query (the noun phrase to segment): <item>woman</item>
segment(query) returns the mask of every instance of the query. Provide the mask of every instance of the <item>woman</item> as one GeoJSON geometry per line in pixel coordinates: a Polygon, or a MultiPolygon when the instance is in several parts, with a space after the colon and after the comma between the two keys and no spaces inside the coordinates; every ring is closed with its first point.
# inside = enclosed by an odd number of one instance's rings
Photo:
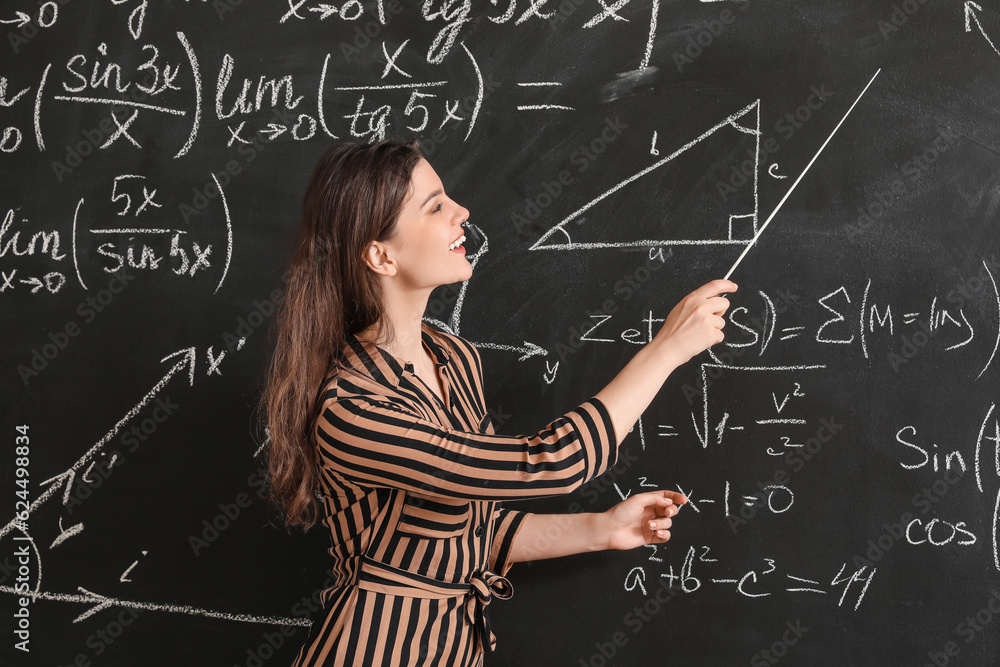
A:
{"type": "Polygon", "coordinates": [[[421,321],[433,288],[466,280],[473,274],[462,244],[468,211],[448,197],[438,176],[413,144],[387,141],[372,145],[335,145],[322,156],[305,194],[302,228],[277,326],[276,348],[263,400],[270,433],[270,498],[282,509],[288,525],[312,526],[321,516],[331,533],[334,583],[321,593],[322,609],[294,665],[476,665],[495,645],[486,608],[493,597],[508,598],[513,590],[504,576],[513,563],[602,549],[626,549],[668,541],[671,519],[686,500],[679,492],[659,491],[633,495],[603,514],[542,515],[501,508],[501,501],[565,494],[607,470],[616,462],[618,445],[675,367],[721,340],[727,300],[717,295],[737,289],[730,281],[713,281],[685,298],[667,317],[660,331],[602,391],[531,436],[496,436],[484,406],[480,357],[472,344],[421,321]]]}

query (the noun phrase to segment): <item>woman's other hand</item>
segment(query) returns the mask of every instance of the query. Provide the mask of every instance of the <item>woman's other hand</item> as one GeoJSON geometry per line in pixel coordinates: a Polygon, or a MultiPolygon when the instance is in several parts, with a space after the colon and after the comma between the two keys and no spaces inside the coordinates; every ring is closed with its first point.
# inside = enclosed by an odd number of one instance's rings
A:
{"type": "Polygon", "coordinates": [[[663,490],[658,490],[630,496],[600,515],[605,527],[608,549],[626,550],[650,544],[661,544],[669,540],[672,518],[687,501],[686,497],[680,493],[663,490]]]}
{"type": "Polygon", "coordinates": [[[711,346],[723,341],[724,315],[729,306],[729,300],[720,295],[735,292],[738,288],[736,284],[728,280],[714,280],[695,290],[685,297],[672,309],[661,328],[654,338],[654,342],[662,345],[665,354],[670,355],[678,367],[711,346]]]}

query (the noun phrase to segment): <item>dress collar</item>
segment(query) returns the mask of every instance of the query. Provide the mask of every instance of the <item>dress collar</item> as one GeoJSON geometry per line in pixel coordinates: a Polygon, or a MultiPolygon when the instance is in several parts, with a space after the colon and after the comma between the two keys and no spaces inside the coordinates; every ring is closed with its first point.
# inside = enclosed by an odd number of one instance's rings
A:
{"type": "MultiPolygon", "coordinates": [[[[347,346],[345,352],[346,365],[358,371],[368,374],[379,383],[397,387],[404,372],[414,373],[412,363],[403,363],[386,350],[368,341],[359,339],[353,334],[346,334],[347,346]]],[[[421,321],[421,337],[424,344],[430,351],[435,365],[442,366],[450,361],[450,351],[437,340],[437,331],[429,324],[421,321]]]]}

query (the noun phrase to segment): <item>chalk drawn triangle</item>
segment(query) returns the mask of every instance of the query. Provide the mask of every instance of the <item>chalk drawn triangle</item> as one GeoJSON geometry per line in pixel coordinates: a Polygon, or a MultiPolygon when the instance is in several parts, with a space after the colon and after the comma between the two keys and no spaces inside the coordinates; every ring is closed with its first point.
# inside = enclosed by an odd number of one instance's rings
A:
{"type": "Polygon", "coordinates": [[[748,245],[758,230],[758,188],[761,152],[760,99],[709,128],[696,138],[605,191],[546,231],[529,249],[534,250],[584,250],[610,248],[686,245],[748,245]]]}

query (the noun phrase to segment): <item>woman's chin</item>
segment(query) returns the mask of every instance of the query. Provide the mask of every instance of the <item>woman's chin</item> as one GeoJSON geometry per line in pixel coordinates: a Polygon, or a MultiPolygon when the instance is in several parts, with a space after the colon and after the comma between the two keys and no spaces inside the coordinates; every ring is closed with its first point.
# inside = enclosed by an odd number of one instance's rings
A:
{"type": "Polygon", "coordinates": [[[463,282],[470,279],[473,273],[473,269],[470,263],[467,262],[467,267],[465,271],[460,271],[456,273],[457,278],[452,282],[457,283],[463,282]]]}

